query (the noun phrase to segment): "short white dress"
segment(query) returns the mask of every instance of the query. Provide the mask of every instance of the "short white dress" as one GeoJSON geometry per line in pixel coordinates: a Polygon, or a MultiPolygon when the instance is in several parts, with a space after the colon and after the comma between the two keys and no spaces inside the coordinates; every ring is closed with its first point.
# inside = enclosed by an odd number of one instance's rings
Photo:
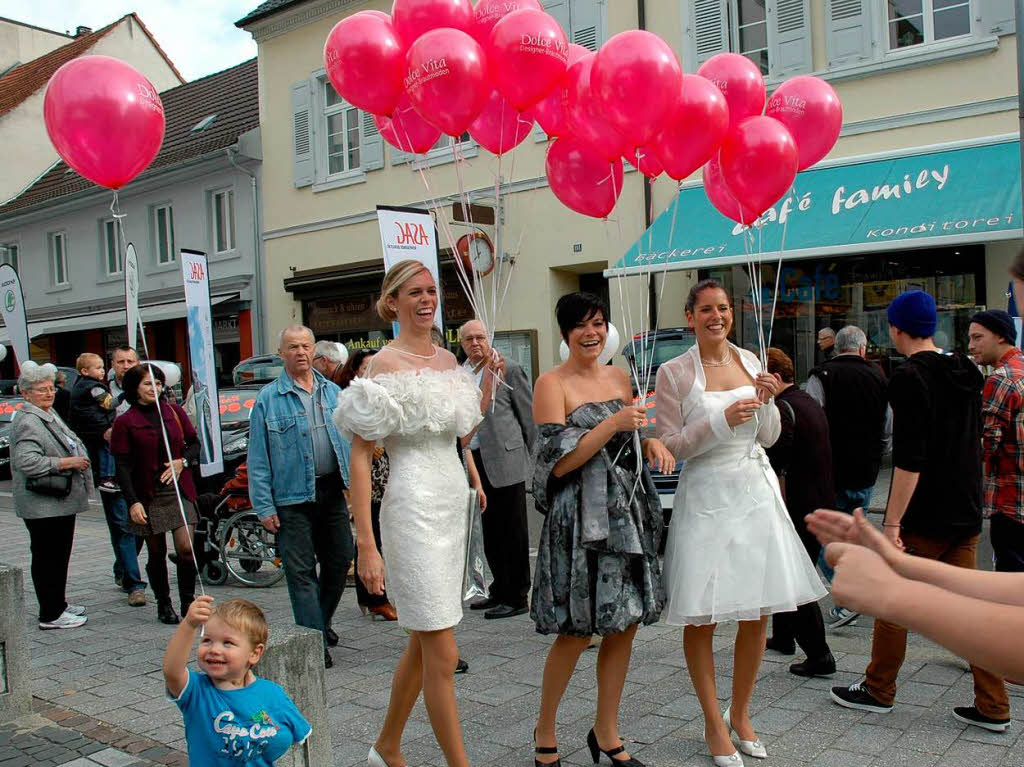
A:
{"type": "MultiPolygon", "coordinates": [[[[779,412],[774,402],[764,405],[750,421],[732,430],[723,413],[736,400],[757,396],[752,384],[728,391],[706,391],[704,374],[697,346],[659,368],[656,387],[657,435],[679,460],[685,460],[676,494],[666,548],[664,575],[667,603],[661,618],[670,625],[703,625],[725,621],[757,620],[766,615],[795,610],[798,605],[819,600],[827,592],[802,545],[786,509],[777,480],[764,449],[777,441],[780,431],[779,412]]],[[[761,370],[760,362],[753,353],[732,347],[753,379],[761,370]]]]}
{"type": "Polygon", "coordinates": [[[474,378],[461,368],[441,371],[430,369],[396,371],[354,380],[340,395],[334,421],[345,436],[358,435],[369,442],[383,440],[390,462],[390,474],[381,503],[380,522],[386,590],[397,611],[399,625],[411,630],[432,631],[452,627],[462,619],[463,583],[467,540],[469,491],[465,471],[456,451],[456,439],[470,433],[482,419],[480,409],[481,393],[474,378]]]}

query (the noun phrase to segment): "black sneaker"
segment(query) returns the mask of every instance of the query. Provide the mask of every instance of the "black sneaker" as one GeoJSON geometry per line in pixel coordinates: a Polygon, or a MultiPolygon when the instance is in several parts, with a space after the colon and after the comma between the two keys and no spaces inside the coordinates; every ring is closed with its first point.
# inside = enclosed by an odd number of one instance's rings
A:
{"type": "Polygon", "coordinates": [[[1010,724],[1010,718],[995,719],[982,714],[973,706],[969,707],[955,707],[953,710],[953,715],[956,720],[962,723],[975,726],[989,731],[1001,733],[1007,730],[1010,724]]]}
{"type": "Polygon", "coordinates": [[[871,695],[860,682],[846,687],[832,687],[830,696],[834,702],[846,708],[877,713],[889,713],[894,708],[892,704],[886,705],[880,702],[871,695]]]}
{"type": "Polygon", "coordinates": [[[818,676],[823,677],[832,676],[836,671],[836,665],[834,657],[830,652],[827,655],[821,658],[813,660],[809,658],[802,662],[793,663],[789,666],[789,670],[792,674],[803,677],[813,677],[818,676]]]}
{"type": "Polygon", "coordinates": [[[97,488],[99,492],[110,494],[119,494],[121,491],[119,485],[112,479],[105,479],[98,483],[97,488]]]}
{"type": "Polygon", "coordinates": [[[457,674],[462,674],[468,672],[469,668],[469,664],[465,661],[459,657],[454,673],[457,674]]]}

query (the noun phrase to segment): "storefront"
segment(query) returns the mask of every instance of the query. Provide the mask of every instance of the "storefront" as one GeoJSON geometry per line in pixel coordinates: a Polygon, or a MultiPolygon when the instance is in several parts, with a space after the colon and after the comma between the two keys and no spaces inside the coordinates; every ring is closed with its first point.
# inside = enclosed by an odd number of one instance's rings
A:
{"type": "Polygon", "coordinates": [[[934,296],[940,314],[936,344],[948,350],[966,350],[968,318],[981,307],[1005,308],[1006,262],[1022,235],[1019,142],[998,138],[837,161],[798,175],[793,193],[764,215],[761,225],[749,230],[730,222],[711,207],[699,185],[687,187],[608,275],[660,275],[663,270],[692,270],[693,280],[713,277],[722,282],[733,299],[737,314],[735,342],[756,350],[758,317],[751,285],[759,283],[765,333],[794,359],[799,381],[821,360],[816,341],[818,330],[855,324],[867,334],[870,356],[889,368],[900,360],[890,342],[885,311],[890,301],[905,290],[922,289],[934,296]]]}

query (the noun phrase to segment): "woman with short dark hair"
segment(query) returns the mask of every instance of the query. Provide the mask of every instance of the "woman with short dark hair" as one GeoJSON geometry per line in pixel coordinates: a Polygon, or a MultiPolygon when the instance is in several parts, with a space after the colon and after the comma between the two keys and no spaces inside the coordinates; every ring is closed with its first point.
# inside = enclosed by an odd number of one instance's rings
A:
{"type": "Polygon", "coordinates": [[[183,408],[161,398],[165,378],[161,368],[141,363],[124,373],[122,385],[125,399],[132,406],[114,421],[110,445],[116,460],[118,482],[129,508],[129,531],[146,538],[148,554],[147,573],[157,602],[158,620],[173,625],[181,622],[171,603],[167,566],[166,532],[172,531],[177,555],[176,566],[181,613],[185,614],[194,597],[196,574],[192,550],[192,526],[197,520],[196,491],[191,472],[184,470],[197,462],[200,449],[197,433],[183,408]],[[178,478],[181,508],[174,488],[174,475],[178,478]],[[167,452],[164,431],[170,446],[170,457],[167,452]]]}

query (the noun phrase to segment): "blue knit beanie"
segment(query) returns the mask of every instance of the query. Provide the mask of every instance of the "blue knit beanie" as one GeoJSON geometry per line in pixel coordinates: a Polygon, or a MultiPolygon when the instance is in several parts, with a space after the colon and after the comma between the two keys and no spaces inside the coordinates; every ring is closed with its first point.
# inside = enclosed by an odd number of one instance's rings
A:
{"type": "Polygon", "coordinates": [[[913,336],[921,338],[928,338],[934,336],[937,324],[937,315],[935,302],[931,295],[921,290],[913,290],[902,293],[888,305],[887,316],[889,324],[913,336]]]}

